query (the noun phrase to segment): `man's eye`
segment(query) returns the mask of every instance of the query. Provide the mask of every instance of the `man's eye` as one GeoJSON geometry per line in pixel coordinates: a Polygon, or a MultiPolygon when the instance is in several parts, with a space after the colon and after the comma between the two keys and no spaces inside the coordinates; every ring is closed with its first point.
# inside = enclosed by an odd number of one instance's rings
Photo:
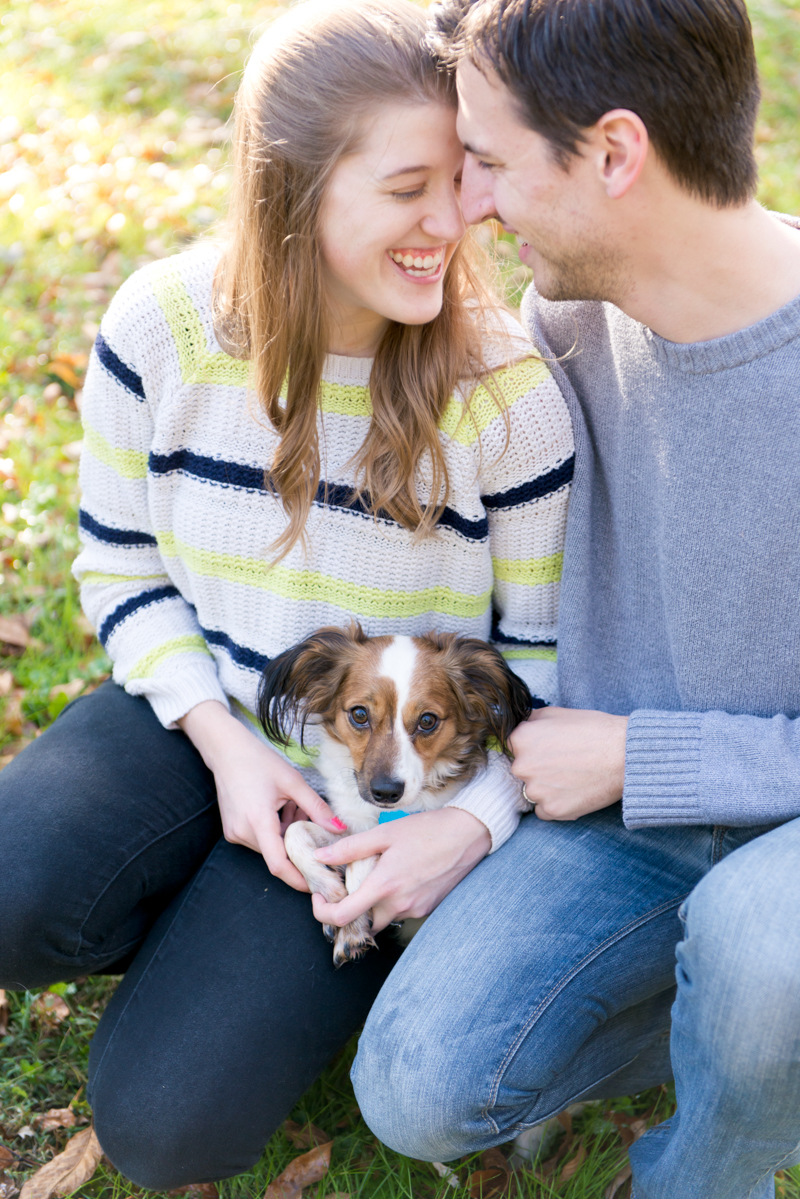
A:
{"type": "Polygon", "coordinates": [[[439,725],[439,719],[434,713],[423,713],[418,720],[418,730],[426,734],[431,732],[439,725]]]}
{"type": "Polygon", "coordinates": [[[367,709],[362,706],[357,706],[349,710],[349,717],[351,722],[355,727],[360,728],[368,727],[369,723],[369,715],[367,709]]]}

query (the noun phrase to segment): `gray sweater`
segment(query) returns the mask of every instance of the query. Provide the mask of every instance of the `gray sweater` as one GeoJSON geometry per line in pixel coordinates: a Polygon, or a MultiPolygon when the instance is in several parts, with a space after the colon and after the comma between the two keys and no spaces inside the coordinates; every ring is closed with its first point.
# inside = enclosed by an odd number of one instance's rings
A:
{"type": "Polygon", "coordinates": [[[575,427],[576,465],[569,515],[559,618],[558,666],[561,704],[629,715],[623,811],[628,828],[673,824],[755,825],[800,817],[800,297],[756,325],[722,338],[696,344],[670,344],[608,303],[544,301],[530,288],[522,312],[533,339],[546,353],[567,358],[553,368],[569,404],[575,427]]]}

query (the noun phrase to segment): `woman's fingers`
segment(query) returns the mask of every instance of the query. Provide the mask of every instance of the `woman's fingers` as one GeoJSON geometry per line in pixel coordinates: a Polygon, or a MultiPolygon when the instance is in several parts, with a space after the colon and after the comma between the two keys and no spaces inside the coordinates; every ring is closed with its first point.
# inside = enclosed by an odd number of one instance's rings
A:
{"type": "Polygon", "coordinates": [[[380,826],[372,830],[339,838],[334,844],[322,847],[315,851],[315,857],[326,865],[343,865],[385,852],[391,840],[386,834],[386,826],[380,826]]]}
{"type": "MultiPolygon", "coordinates": [[[[320,922],[333,925],[335,927],[342,927],[371,909],[379,898],[379,889],[370,887],[368,878],[356,891],[337,903],[327,903],[320,894],[313,894],[312,899],[314,915],[320,922]]],[[[373,930],[380,931],[380,927],[373,930]]]]}
{"type": "Polygon", "coordinates": [[[338,834],[343,831],[345,827],[335,815],[327,803],[309,786],[298,772],[293,769],[282,789],[287,798],[292,801],[314,822],[338,834]]]}
{"type": "Polygon", "coordinates": [[[255,830],[258,843],[258,850],[262,855],[270,872],[296,890],[308,892],[309,888],[302,875],[288,858],[276,813],[270,813],[267,817],[255,830]]]}

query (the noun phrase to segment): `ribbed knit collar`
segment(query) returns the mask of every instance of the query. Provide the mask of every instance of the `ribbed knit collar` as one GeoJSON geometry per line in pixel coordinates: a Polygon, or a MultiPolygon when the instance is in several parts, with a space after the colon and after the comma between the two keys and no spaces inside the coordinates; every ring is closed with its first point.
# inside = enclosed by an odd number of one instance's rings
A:
{"type": "Polygon", "coordinates": [[[374,359],[331,354],[327,354],[323,362],[322,377],[326,382],[335,384],[355,386],[368,386],[374,359]]]}

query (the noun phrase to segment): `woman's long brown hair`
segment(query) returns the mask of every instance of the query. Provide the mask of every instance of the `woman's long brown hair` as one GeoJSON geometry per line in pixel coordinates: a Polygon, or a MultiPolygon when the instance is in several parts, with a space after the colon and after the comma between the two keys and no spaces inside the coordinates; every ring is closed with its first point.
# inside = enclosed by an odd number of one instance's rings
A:
{"type": "MultiPolygon", "coordinates": [[[[277,21],[256,45],[237,96],[233,188],[214,294],[216,334],[227,353],[252,360],[254,393],[281,441],[265,474],[287,513],[287,527],[271,548],[279,559],[301,538],[319,484],[318,391],[328,342],[319,239],[319,214],[327,182],[338,159],[358,146],[364,114],[387,102],[455,104],[453,77],[443,72],[426,43],[426,12],[409,0],[308,0],[277,21]]],[[[498,304],[476,266],[481,253],[468,236],[456,249],[446,273],[441,314],[425,325],[389,324],[377,350],[370,378],[372,415],[367,436],[354,464],[360,492],[374,513],[381,512],[423,536],[430,533],[448,500],[448,477],[437,423],[457,383],[485,375],[480,342],[481,312],[498,304]],[[421,459],[426,465],[427,500],[420,498],[414,481],[421,459]]]]}

